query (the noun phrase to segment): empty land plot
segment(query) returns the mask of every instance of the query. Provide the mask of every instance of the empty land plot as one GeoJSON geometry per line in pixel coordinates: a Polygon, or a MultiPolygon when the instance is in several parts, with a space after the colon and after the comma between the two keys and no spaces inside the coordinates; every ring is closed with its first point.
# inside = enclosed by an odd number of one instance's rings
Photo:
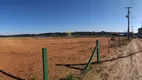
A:
{"type": "MultiPolygon", "coordinates": [[[[82,70],[88,61],[96,44],[96,40],[98,39],[100,40],[101,48],[100,46],[101,56],[107,55],[108,48],[108,37],[98,37],[96,38],[0,38],[0,70],[2,73],[2,71],[17,77],[28,80],[32,78],[36,78],[38,80],[42,80],[43,75],[42,68],[42,56],[41,49],[44,47],[48,48],[48,55],[49,75],[49,79],[51,80],[55,80],[63,77],[70,74],[70,73],[77,74],[82,70]]],[[[12,79],[11,78],[1,73],[0,72],[0,78],[5,79],[5,78],[10,79],[12,79]]],[[[95,60],[96,59],[92,60],[95,61],[95,60]]]]}

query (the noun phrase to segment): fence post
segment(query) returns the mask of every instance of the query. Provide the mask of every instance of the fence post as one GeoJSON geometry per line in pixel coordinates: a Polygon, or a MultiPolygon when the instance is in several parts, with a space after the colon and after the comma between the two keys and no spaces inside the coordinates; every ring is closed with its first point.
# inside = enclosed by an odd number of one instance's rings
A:
{"type": "Polygon", "coordinates": [[[100,45],[98,40],[96,41],[97,47],[97,63],[100,63],[100,45]]]}
{"type": "Polygon", "coordinates": [[[97,52],[98,44],[97,45],[97,41],[96,39],[96,44],[95,49],[94,49],[92,54],[85,68],[85,70],[89,70],[88,69],[91,63],[95,53],[97,52]]]}
{"type": "Polygon", "coordinates": [[[108,56],[109,54],[109,50],[110,40],[108,40],[108,56]]]}
{"type": "Polygon", "coordinates": [[[48,61],[47,53],[47,49],[46,48],[42,48],[42,53],[43,65],[43,80],[48,80],[48,62],[47,59],[48,61]]]}

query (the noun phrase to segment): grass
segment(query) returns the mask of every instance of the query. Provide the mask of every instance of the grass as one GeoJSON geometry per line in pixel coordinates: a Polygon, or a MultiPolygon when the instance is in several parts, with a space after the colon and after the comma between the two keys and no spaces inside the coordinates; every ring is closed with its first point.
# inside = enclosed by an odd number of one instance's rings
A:
{"type": "Polygon", "coordinates": [[[58,79],[56,80],[80,80],[82,78],[78,77],[75,77],[74,74],[70,74],[68,75],[64,78],[58,79]]]}
{"type": "Polygon", "coordinates": [[[129,44],[130,41],[131,43],[132,39],[133,38],[129,39],[131,40],[125,39],[124,44],[125,46],[129,44]]]}
{"type": "Polygon", "coordinates": [[[104,55],[100,56],[100,59],[104,59],[106,56],[107,55],[104,55]]]}
{"type": "Polygon", "coordinates": [[[66,80],[75,80],[75,78],[73,74],[68,75],[65,79],[66,80]]]}
{"type": "Polygon", "coordinates": [[[37,80],[35,76],[34,76],[30,79],[33,80],[37,80]]]}

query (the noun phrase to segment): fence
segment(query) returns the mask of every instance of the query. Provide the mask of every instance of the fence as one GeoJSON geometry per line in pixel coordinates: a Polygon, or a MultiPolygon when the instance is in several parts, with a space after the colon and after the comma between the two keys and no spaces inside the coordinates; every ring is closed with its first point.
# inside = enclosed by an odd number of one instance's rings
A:
{"type": "MultiPolygon", "coordinates": [[[[47,49],[46,48],[42,48],[42,52],[43,66],[43,78],[44,80],[48,80],[48,60],[47,49]]],[[[88,61],[87,65],[85,66],[85,70],[88,70],[93,58],[94,58],[95,53],[97,56],[97,63],[100,63],[100,44],[99,40],[96,40],[96,44],[95,49],[94,49],[90,58],[88,61]]],[[[108,40],[108,46],[111,47],[115,47],[123,45],[121,44],[125,44],[125,42],[126,38],[124,37],[119,37],[113,41],[112,40],[108,40]]]]}
{"type": "Polygon", "coordinates": [[[108,47],[118,47],[124,44],[125,44],[126,38],[124,37],[118,37],[113,40],[108,40],[108,47]]]}
{"type": "Polygon", "coordinates": [[[96,46],[90,58],[86,67],[85,66],[85,71],[88,70],[89,67],[91,63],[95,53],[97,54],[97,63],[100,63],[100,45],[98,40],[96,40],[96,46]]]}
{"type": "Polygon", "coordinates": [[[109,40],[108,41],[108,55],[110,52],[110,48],[112,48],[117,49],[115,48],[119,47],[123,45],[126,45],[128,41],[126,37],[115,37],[115,39],[111,40],[113,39],[109,40]]]}
{"type": "MultiPolygon", "coordinates": [[[[42,48],[42,52],[43,64],[43,78],[44,80],[48,80],[48,63],[47,50],[46,48],[42,48]]],[[[85,71],[88,70],[93,58],[96,52],[97,58],[97,63],[100,63],[100,45],[99,40],[96,40],[96,45],[95,49],[94,49],[92,54],[85,68],[85,71]]]]}
{"type": "MultiPolygon", "coordinates": [[[[97,63],[99,64],[101,62],[100,59],[100,44],[99,40],[96,40],[96,44],[95,48],[92,53],[89,60],[88,61],[87,65],[86,65],[84,70],[87,71],[89,68],[92,62],[92,58],[93,60],[95,53],[97,56],[97,63]]],[[[43,75],[44,79],[43,77],[44,80],[49,80],[48,77],[48,63],[47,59],[48,61],[47,53],[47,49],[45,48],[42,49],[43,63],[43,75]]],[[[118,37],[113,40],[108,40],[108,50],[110,47],[115,48],[125,44],[127,40],[126,41],[126,37],[118,37]]]]}

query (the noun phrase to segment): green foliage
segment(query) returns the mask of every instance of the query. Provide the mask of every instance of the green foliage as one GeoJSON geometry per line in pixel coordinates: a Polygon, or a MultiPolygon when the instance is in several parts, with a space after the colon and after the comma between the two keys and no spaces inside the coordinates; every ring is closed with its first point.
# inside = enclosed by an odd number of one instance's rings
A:
{"type": "Polygon", "coordinates": [[[103,59],[107,56],[105,55],[101,56],[100,55],[101,59],[103,59]]]}
{"type": "Polygon", "coordinates": [[[114,36],[112,36],[111,39],[113,42],[115,40],[114,36]]]}
{"type": "Polygon", "coordinates": [[[31,79],[32,80],[37,80],[36,77],[33,76],[31,79]]]}
{"type": "Polygon", "coordinates": [[[124,45],[130,44],[128,43],[132,41],[132,38],[129,39],[131,40],[126,39],[125,38],[124,45]]]}
{"type": "Polygon", "coordinates": [[[67,76],[65,80],[75,80],[74,76],[75,75],[71,74],[67,76]]]}

